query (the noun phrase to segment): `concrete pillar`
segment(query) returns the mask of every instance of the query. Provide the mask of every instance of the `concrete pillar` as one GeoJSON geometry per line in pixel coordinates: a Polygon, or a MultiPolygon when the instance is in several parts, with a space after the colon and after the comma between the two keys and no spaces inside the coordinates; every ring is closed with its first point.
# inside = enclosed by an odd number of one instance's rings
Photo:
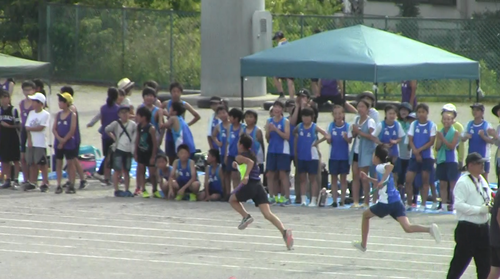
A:
{"type": "MultiPolygon", "coordinates": [[[[272,46],[272,20],[269,13],[269,19],[264,21],[252,20],[254,14],[259,15],[259,11],[265,11],[265,0],[202,0],[201,27],[201,96],[240,97],[240,58],[244,57],[272,46]],[[262,24],[261,28],[256,28],[262,24]]],[[[245,81],[245,97],[253,97],[262,96],[267,93],[265,77],[248,77],[245,81]]]]}

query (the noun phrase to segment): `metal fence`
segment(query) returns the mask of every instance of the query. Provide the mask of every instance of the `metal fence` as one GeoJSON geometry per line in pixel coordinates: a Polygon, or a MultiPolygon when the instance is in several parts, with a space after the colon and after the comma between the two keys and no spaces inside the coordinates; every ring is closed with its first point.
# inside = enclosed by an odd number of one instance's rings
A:
{"type": "MultiPolygon", "coordinates": [[[[164,86],[175,80],[182,83],[186,88],[199,89],[201,69],[201,40],[200,31],[201,21],[199,13],[120,8],[116,9],[105,9],[75,5],[50,4],[41,11],[40,22],[39,59],[51,62],[54,66],[54,77],[59,80],[114,83],[122,77],[128,77],[138,82],[154,79],[164,86]]],[[[372,17],[358,18],[329,16],[273,15],[273,30],[282,30],[290,41],[312,35],[316,29],[329,30],[360,24],[400,34],[472,59],[481,61],[481,86],[489,97],[496,95],[500,86],[498,79],[500,66],[500,22],[489,20],[401,19],[403,18],[376,18],[372,17]]],[[[450,98],[469,95],[469,81],[442,80],[444,81],[419,81],[419,95],[450,98]]],[[[399,93],[398,83],[386,83],[379,86],[382,96],[390,97],[399,93]]],[[[372,84],[350,81],[347,85],[347,92],[358,92],[371,89],[372,84]]],[[[296,86],[309,86],[308,80],[298,80],[296,86]]],[[[272,82],[268,81],[268,91],[274,91],[272,82]]]]}

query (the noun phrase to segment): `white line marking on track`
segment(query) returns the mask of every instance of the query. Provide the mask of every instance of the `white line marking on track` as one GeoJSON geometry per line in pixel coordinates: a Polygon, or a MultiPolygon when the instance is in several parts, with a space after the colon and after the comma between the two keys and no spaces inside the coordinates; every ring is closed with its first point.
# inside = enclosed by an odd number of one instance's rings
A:
{"type": "MultiPolygon", "coordinates": [[[[364,264],[361,266],[365,269],[384,270],[406,272],[422,272],[429,273],[446,274],[442,271],[428,270],[417,269],[397,268],[392,267],[370,266],[364,264]]],[[[296,264],[316,266],[319,265],[329,267],[352,267],[352,264],[345,264],[323,263],[303,261],[275,260],[271,262],[276,262],[284,264],[296,264]]],[[[219,264],[221,259],[225,259],[233,261],[236,260],[249,262],[251,261],[255,261],[255,258],[249,258],[228,256],[216,255],[199,255],[200,259],[208,258],[212,259],[216,259],[217,261],[211,264],[219,264]]],[[[128,249],[124,249],[102,248],[92,247],[91,250],[96,250],[114,252],[128,252],[142,254],[164,254],[164,252],[156,251],[151,251],[128,249]]],[[[83,247],[73,246],[68,246],[56,245],[19,242],[0,241],[0,243],[5,244],[18,245],[39,246],[54,247],[58,248],[75,249],[80,249],[83,247]]],[[[19,237],[31,237],[31,235],[19,235],[19,237]]],[[[1,236],[6,234],[0,234],[1,236]]]]}
{"type": "MultiPolygon", "coordinates": [[[[44,252],[20,250],[0,249],[0,252],[15,253],[56,256],[65,257],[86,258],[103,260],[132,261],[142,262],[159,263],[163,263],[175,265],[203,266],[208,267],[213,267],[212,263],[185,262],[161,260],[143,259],[120,257],[114,257],[100,256],[76,254],[60,253],[44,252]]],[[[355,277],[361,277],[380,278],[380,275],[361,274],[330,272],[323,272],[292,269],[283,269],[260,267],[244,265],[243,266],[233,265],[219,264],[217,268],[238,269],[245,269],[249,270],[290,272],[299,273],[310,273],[328,275],[337,275],[346,276],[350,278],[355,277]]],[[[385,278],[396,279],[411,279],[410,277],[388,276],[384,276],[385,278]]]]}
{"type": "MultiPolygon", "coordinates": [[[[148,218],[156,218],[173,219],[188,220],[205,221],[226,223],[229,221],[226,219],[221,219],[207,218],[184,216],[155,215],[151,214],[145,214],[131,213],[127,212],[126,215],[130,216],[134,216],[148,218]]],[[[316,228],[323,228],[331,230],[334,225],[323,226],[316,223],[290,223],[285,224],[292,229],[297,227],[316,228]]],[[[15,206],[6,206],[0,205],[0,208],[4,207],[10,209],[14,208],[25,209],[29,209],[39,211],[47,211],[54,210],[54,208],[35,207],[15,206]]],[[[78,212],[94,214],[112,214],[107,212],[103,211],[88,210],[76,209],[72,209],[71,212],[78,212]]],[[[395,231],[391,229],[384,229],[383,226],[376,227],[370,228],[370,231],[382,232],[395,231]]],[[[359,216],[353,219],[357,227],[361,220],[361,216],[359,216]]],[[[252,223],[262,225],[268,223],[266,222],[257,221],[257,220],[252,223]]],[[[404,239],[406,238],[388,237],[382,237],[388,239],[404,239]]],[[[420,239],[416,238],[415,240],[424,241],[434,241],[432,240],[420,239]]],[[[453,234],[443,234],[442,232],[442,236],[453,236],[453,234]]],[[[232,211],[228,205],[228,212],[232,211]]],[[[352,231],[358,231],[358,229],[353,228],[352,231]]],[[[177,204],[181,204],[181,202],[176,202],[177,204]]],[[[302,216],[306,218],[309,216],[302,216]]],[[[152,208],[156,210],[158,208],[152,208]]],[[[428,215],[422,215],[423,217],[428,215]]],[[[441,216],[447,216],[446,214],[441,216]]]]}
{"type": "MultiPolygon", "coordinates": [[[[414,261],[405,259],[403,260],[383,258],[379,256],[375,258],[356,257],[333,255],[302,253],[295,251],[291,252],[269,251],[264,251],[244,249],[226,247],[222,248],[216,247],[198,246],[190,245],[168,244],[163,243],[159,244],[155,243],[147,243],[124,241],[95,239],[71,238],[58,237],[58,239],[63,239],[79,241],[104,242],[127,244],[162,246],[172,247],[187,248],[205,250],[230,251],[237,252],[244,252],[268,254],[273,254],[293,256],[302,256],[326,258],[351,259],[352,260],[361,260],[365,262],[366,260],[409,264],[439,265],[448,266],[448,263],[414,261]]],[[[86,234],[102,236],[102,235],[141,238],[145,238],[145,235],[111,233],[102,232],[84,231],[69,230],[50,229],[26,227],[22,227],[0,226],[0,228],[4,228],[16,230],[43,231],[56,232],[61,232],[75,234],[86,234]]],[[[47,236],[26,235],[26,237],[43,238],[57,238],[51,235],[47,236]]],[[[155,236],[156,238],[171,239],[167,237],[159,236],[155,236]]],[[[370,251],[368,252],[385,253],[385,251],[370,251]]],[[[0,233],[0,235],[14,235],[12,234],[0,233]]],[[[332,247],[332,251],[336,250],[332,247]]]]}

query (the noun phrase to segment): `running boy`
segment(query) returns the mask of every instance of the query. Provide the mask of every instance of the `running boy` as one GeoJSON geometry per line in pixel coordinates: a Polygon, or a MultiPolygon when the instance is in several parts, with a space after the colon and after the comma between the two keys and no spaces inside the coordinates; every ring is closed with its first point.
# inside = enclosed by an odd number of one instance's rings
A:
{"type": "Polygon", "coordinates": [[[475,152],[479,153],[481,156],[487,160],[484,165],[484,170],[483,177],[488,181],[488,176],[490,169],[490,150],[493,139],[489,136],[490,130],[494,130],[491,124],[484,120],[484,112],[485,108],[483,104],[475,103],[469,107],[471,107],[474,120],[468,122],[462,136],[462,141],[469,141],[468,148],[468,154],[475,152]]]}
{"type": "Polygon", "coordinates": [[[144,198],[149,198],[150,196],[145,187],[145,172],[147,166],[150,176],[150,180],[151,180],[153,196],[157,198],[161,198],[161,194],[158,192],[155,174],[156,173],[155,164],[155,156],[158,151],[158,145],[155,128],[151,123],[152,112],[147,107],[143,106],[138,109],[136,113],[137,125],[137,130],[135,144],[134,158],[138,164],[137,167],[137,186],[134,195],[141,195],[141,191],[144,198]]]}
{"type": "Polygon", "coordinates": [[[234,210],[242,216],[242,219],[237,229],[243,230],[254,221],[253,217],[244,209],[242,202],[252,199],[255,204],[255,206],[259,208],[265,218],[273,224],[281,233],[286,244],[287,249],[290,250],[293,248],[293,238],[291,230],[285,228],[279,218],[271,212],[266,192],[261,183],[260,176],[260,171],[256,163],[256,157],[251,150],[253,144],[252,139],[247,135],[245,134],[240,137],[238,144],[238,154],[232,164],[232,168],[239,169],[239,165],[246,165],[246,169],[244,173],[241,173],[241,183],[232,193],[229,201],[234,210]]]}
{"type": "Polygon", "coordinates": [[[187,144],[182,144],[178,146],[178,151],[177,158],[173,163],[172,175],[169,178],[169,189],[167,195],[168,199],[172,199],[175,195],[175,200],[179,201],[183,199],[185,194],[189,193],[189,201],[197,201],[197,195],[199,191],[200,187],[200,183],[198,179],[197,173],[194,160],[190,159],[190,150],[187,144]]]}
{"type": "Polygon", "coordinates": [[[373,164],[376,166],[377,178],[371,178],[364,171],[361,174],[362,179],[369,179],[378,189],[379,195],[379,199],[377,203],[364,211],[362,218],[362,238],[361,243],[357,241],[353,242],[353,246],[363,252],[367,251],[367,244],[370,219],[376,216],[382,218],[389,215],[398,222],[406,233],[429,233],[435,240],[438,244],[441,239],[440,231],[437,225],[433,224],[429,227],[411,224],[406,215],[405,209],[395,185],[392,173],[394,167],[389,160],[389,151],[382,145],[378,145],[373,155],[373,164]]]}
{"type": "Polygon", "coordinates": [[[133,194],[129,191],[131,162],[135,146],[134,140],[136,139],[137,124],[133,121],[129,120],[130,110],[130,106],[126,105],[121,105],[118,111],[119,119],[114,121],[105,127],[105,131],[115,143],[112,146],[113,151],[112,162],[112,166],[114,171],[113,178],[114,193],[115,197],[133,197],[133,194]],[[125,186],[125,191],[119,190],[119,183],[123,175],[125,186]]]}
{"type": "Polygon", "coordinates": [[[221,199],[223,193],[222,182],[222,177],[223,171],[221,167],[220,160],[220,155],[218,149],[210,149],[208,153],[207,160],[208,164],[205,170],[205,174],[204,191],[198,194],[198,201],[217,201],[221,199]]]}
{"type": "Polygon", "coordinates": [[[212,138],[216,145],[219,149],[220,153],[220,159],[222,162],[222,169],[223,171],[222,176],[223,198],[227,200],[229,197],[231,190],[231,174],[228,170],[228,166],[225,165],[225,157],[227,152],[228,136],[229,131],[230,127],[230,121],[229,121],[227,108],[223,104],[216,109],[217,117],[222,121],[215,128],[212,134],[212,138]]]}
{"type": "Polygon", "coordinates": [[[186,110],[184,104],[181,102],[173,102],[170,111],[170,115],[168,121],[162,127],[169,129],[172,133],[175,146],[178,149],[181,144],[186,144],[189,148],[190,158],[194,158],[196,150],[194,142],[194,139],[188,124],[185,121],[182,115],[184,115],[186,110]]]}
{"type": "Polygon", "coordinates": [[[244,118],[246,125],[245,133],[251,137],[253,141],[252,151],[256,154],[257,158],[258,165],[261,170],[261,175],[264,169],[264,165],[265,158],[264,160],[265,149],[263,137],[263,133],[260,127],[256,126],[258,119],[258,115],[256,111],[252,110],[247,110],[244,115],[244,118]]]}
{"type": "MultiPolygon", "coordinates": [[[[32,102],[33,110],[29,112],[26,122],[27,141],[26,146],[26,161],[29,167],[29,172],[30,176],[28,179],[28,184],[25,185],[24,190],[27,191],[37,189],[37,180],[38,174],[47,163],[46,150],[47,146],[46,133],[46,129],[49,125],[50,117],[50,113],[43,109],[45,105],[46,99],[42,93],[38,92],[28,97],[32,102]]],[[[40,189],[43,192],[47,192],[49,188],[47,184],[43,184],[40,189]]]]}
{"type": "Polygon", "coordinates": [[[168,158],[164,153],[159,153],[156,157],[157,179],[159,185],[163,193],[165,199],[166,198],[167,198],[166,194],[168,193],[169,189],[169,180],[171,175],[173,175],[172,171],[173,167],[169,165],[168,158]]]}
{"type": "Polygon", "coordinates": [[[432,152],[431,148],[434,144],[436,135],[436,125],[428,119],[429,108],[427,104],[422,103],[416,106],[417,118],[418,120],[412,123],[408,131],[408,141],[412,151],[412,155],[409,164],[406,179],[407,207],[408,210],[412,210],[413,192],[413,185],[416,174],[421,172],[422,178],[422,186],[421,195],[422,203],[420,207],[421,210],[426,210],[425,206],[427,199],[430,185],[432,191],[433,201],[432,210],[436,210],[438,206],[436,199],[436,191],[435,184],[430,182],[429,176],[434,164],[434,152],[432,152]]]}
{"type": "Polygon", "coordinates": [[[26,124],[27,118],[29,114],[33,109],[32,103],[33,103],[29,96],[35,94],[35,84],[31,81],[24,81],[22,84],[22,90],[25,97],[19,104],[21,117],[21,130],[20,134],[21,148],[20,147],[21,153],[21,166],[23,174],[24,181],[22,186],[24,187],[28,184],[30,180],[29,169],[25,156],[27,143],[27,137],[26,124]]]}
{"type": "Polygon", "coordinates": [[[452,196],[451,194],[459,177],[457,147],[460,140],[460,133],[453,128],[454,118],[454,114],[450,112],[446,112],[442,114],[443,128],[439,131],[437,131],[436,142],[435,148],[437,152],[437,167],[436,172],[437,176],[440,181],[440,194],[442,202],[441,205],[441,209],[445,211],[452,211],[452,208],[447,206],[448,198],[452,196]],[[448,190],[448,182],[449,184],[449,193],[448,190]]]}
{"type": "MultiPolygon", "coordinates": [[[[306,186],[308,179],[311,184],[311,200],[308,207],[316,207],[318,202],[317,198],[319,193],[317,177],[319,162],[319,153],[317,147],[318,141],[317,132],[321,133],[328,141],[330,137],[324,130],[313,123],[314,111],[310,108],[305,108],[301,110],[302,118],[302,123],[298,124],[293,133],[295,138],[295,144],[294,148],[297,155],[298,164],[297,164],[301,187],[301,193],[306,193],[307,191],[306,186]]],[[[306,196],[302,195],[301,200],[303,206],[306,206],[305,199],[306,201],[306,196]]]]}
{"type": "Polygon", "coordinates": [[[2,174],[6,176],[6,181],[0,188],[10,188],[15,190],[19,189],[18,179],[20,166],[20,142],[18,132],[21,125],[18,111],[15,107],[11,105],[11,96],[9,92],[0,88],[0,100],[1,104],[0,117],[0,154],[2,169],[2,174]],[[12,163],[14,167],[14,177],[12,177],[11,166],[12,163]]]}
{"type": "Polygon", "coordinates": [[[277,197],[277,192],[281,182],[281,188],[285,197],[282,203],[283,205],[287,205],[291,204],[290,199],[290,182],[288,174],[290,170],[290,147],[289,143],[290,133],[290,123],[287,119],[283,117],[283,111],[284,107],[283,103],[279,101],[275,101],[273,105],[273,117],[269,118],[266,123],[266,139],[268,143],[267,159],[266,164],[268,188],[269,190],[270,198],[277,197]]]}
{"type": "MultiPolygon", "coordinates": [[[[243,119],[243,113],[240,109],[236,108],[232,108],[229,112],[229,119],[231,124],[229,129],[228,136],[228,144],[227,142],[228,150],[225,157],[226,172],[230,172],[233,189],[239,185],[240,181],[240,176],[238,170],[232,167],[233,166],[233,162],[238,153],[238,144],[240,136],[243,134],[245,129],[246,129],[245,125],[241,123],[243,119]]],[[[229,184],[228,189],[231,189],[231,184],[229,184]]]]}
{"type": "Polygon", "coordinates": [[[77,121],[76,114],[71,111],[70,108],[73,102],[72,96],[68,93],[61,94],[58,94],[60,111],[56,115],[52,129],[55,138],[54,143],[56,162],[57,186],[55,193],[60,195],[63,191],[61,184],[62,177],[63,159],[66,158],[67,164],[67,170],[69,181],[66,191],[67,194],[72,194],[76,193],[74,186],[76,173],[74,164],[76,143],[75,136],[77,121]]]}

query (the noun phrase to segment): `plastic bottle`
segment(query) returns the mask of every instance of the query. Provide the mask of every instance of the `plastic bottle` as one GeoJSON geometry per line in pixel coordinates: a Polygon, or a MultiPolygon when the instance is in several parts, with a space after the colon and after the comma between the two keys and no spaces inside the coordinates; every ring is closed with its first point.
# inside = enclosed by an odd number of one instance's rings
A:
{"type": "Polygon", "coordinates": [[[326,188],[322,188],[321,192],[320,190],[319,207],[324,207],[326,206],[326,202],[328,195],[326,188]]]}

